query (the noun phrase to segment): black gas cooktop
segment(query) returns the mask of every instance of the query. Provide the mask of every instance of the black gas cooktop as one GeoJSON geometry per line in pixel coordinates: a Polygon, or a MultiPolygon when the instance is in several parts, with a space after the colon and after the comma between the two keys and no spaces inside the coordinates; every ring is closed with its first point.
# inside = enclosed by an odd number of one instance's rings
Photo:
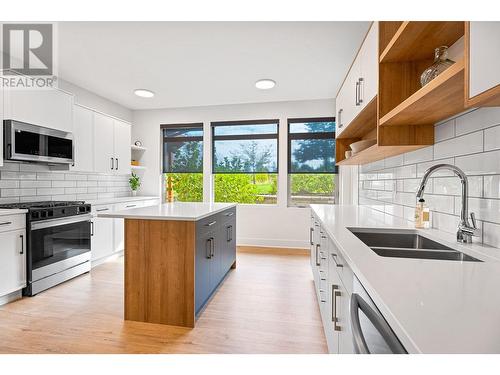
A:
{"type": "Polygon", "coordinates": [[[27,202],[19,203],[1,204],[0,209],[26,209],[29,211],[27,218],[28,223],[35,221],[52,219],[70,216],[91,213],[91,205],[87,204],[83,201],[42,201],[40,202],[27,202]]]}

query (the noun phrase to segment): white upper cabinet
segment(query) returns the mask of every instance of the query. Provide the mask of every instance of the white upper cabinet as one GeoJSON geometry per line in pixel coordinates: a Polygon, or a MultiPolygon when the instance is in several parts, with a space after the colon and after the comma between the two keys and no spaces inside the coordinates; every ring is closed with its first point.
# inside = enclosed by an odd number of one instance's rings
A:
{"type": "Polygon", "coordinates": [[[499,46],[500,34],[500,22],[469,22],[468,43],[469,52],[468,71],[469,77],[468,88],[469,86],[468,95],[470,99],[474,98],[477,100],[470,103],[472,105],[499,105],[500,101],[500,70],[497,63],[500,59],[500,50],[499,46]],[[474,97],[481,95],[481,97],[476,98],[474,97]]]}
{"type": "Polygon", "coordinates": [[[114,150],[114,122],[113,118],[104,115],[96,112],[94,114],[94,155],[95,171],[105,173],[113,173],[115,169],[114,150]]]}
{"type": "Polygon", "coordinates": [[[95,172],[123,174],[130,174],[131,168],[131,125],[127,123],[96,112],[94,115],[94,154],[95,172]]]}
{"type": "Polygon", "coordinates": [[[47,89],[43,90],[29,89],[24,90],[20,89],[11,89],[4,93],[5,98],[4,103],[4,118],[28,123],[53,129],[69,132],[73,132],[73,95],[64,92],[56,89],[47,89]]]}
{"type": "Polygon", "coordinates": [[[115,168],[115,173],[122,174],[130,174],[131,170],[131,128],[130,124],[118,120],[114,120],[114,146],[115,168]]]}
{"type": "Polygon", "coordinates": [[[336,99],[337,123],[337,137],[378,93],[378,22],[374,22],[371,27],[353,63],[341,88],[336,99]]]}
{"type": "Polygon", "coordinates": [[[378,59],[378,22],[374,22],[367,35],[360,51],[361,70],[360,79],[360,86],[359,99],[362,109],[377,95],[378,89],[378,66],[379,68],[378,59]]]}
{"type": "Polygon", "coordinates": [[[75,171],[88,172],[94,172],[94,139],[93,135],[94,127],[94,113],[92,110],[76,105],[74,107],[74,127],[73,131],[74,141],[74,165],[70,168],[75,171]]]}

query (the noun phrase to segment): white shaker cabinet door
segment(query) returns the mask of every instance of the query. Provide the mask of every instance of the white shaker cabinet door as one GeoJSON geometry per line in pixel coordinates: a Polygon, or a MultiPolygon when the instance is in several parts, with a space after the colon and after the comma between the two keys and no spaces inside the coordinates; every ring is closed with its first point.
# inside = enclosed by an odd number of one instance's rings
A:
{"type": "Polygon", "coordinates": [[[4,90],[6,90],[2,87],[0,87],[0,120],[2,125],[0,128],[0,166],[3,166],[3,130],[4,110],[4,90]]]}
{"type": "Polygon", "coordinates": [[[26,287],[26,240],[25,229],[21,230],[11,231],[0,233],[0,243],[2,244],[0,248],[0,296],[2,296],[19,290],[26,287]]]}
{"type": "Polygon", "coordinates": [[[361,102],[361,108],[363,108],[377,95],[378,89],[378,70],[379,66],[378,47],[378,22],[373,22],[373,23],[366,37],[360,52],[361,68],[360,96],[361,102]]]}
{"type": "Polygon", "coordinates": [[[500,53],[499,43],[500,37],[500,22],[496,21],[488,22],[481,21],[475,22],[470,21],[469,60],[470,65],[469,76],[469,97],[473,97],[499,85],[500,85],[500,71],[499,67],[500,53]]]}
{"type": "Polygon", "coordinates": [[[114,121],[112,118],[96,112],[95,111],[94,116],[94,168],[96,172],[111,173],[115,171],[114,148],[114,121]]]}
{"type": "Polygon", "coordinates": [[[114,136],[115,164],[115,172],[119,174],[130,174],[131,170],[131,125],[122,121],[114,120],[114,136]]]}
{"type": "MultiPolygon", "coordinates": [[[[93,223],[93,230],[91,240],[91,245],[92,261],[93,261],[112,255],[114,251],[113,239],[114,239],[113,233],[114,227],[114,219],[94,217],[92,221],[93,223]]],[[[112,211],[113,205],[100,205],[94,207],[96,215],[102,212],[112,211]]]]}
{"type": "Polygon", "coordinates": [[[29,89],[23,90],[18,89],[16,90],[9,90],[5,98],[5,114],[6,118],[58,130],[69,132],[73,132],[73,96],[62,91],[54,89],[44,90],[29,89]]]}
{"type": "Polygon", "coordinates": [[[83,107],[75,105],[74,112],[74,130],[73,134],[74,138],[74,165],[71,169],[75,171],[90,172],[94,172],[94,138],[93,134],[94,118],[94,112],[83,107]]]}

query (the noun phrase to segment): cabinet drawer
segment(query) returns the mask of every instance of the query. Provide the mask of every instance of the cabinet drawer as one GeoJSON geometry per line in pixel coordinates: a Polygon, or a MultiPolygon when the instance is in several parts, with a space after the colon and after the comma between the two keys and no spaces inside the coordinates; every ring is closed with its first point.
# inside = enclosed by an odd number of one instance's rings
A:
{"type": "Polygon", "coordinates": [[[196,222],[196,228],[197,232],[202,233],[204,233],[208,231],[212,231],[222,224],[222,217],[219,216],[219,214],[214,214],[207,217],[201,219],[196,222]]]}
{"type": "Polygon", "coordinates": [[[232,207],[232,208],[226,210],[222,212],[217,214],[221,219],[224,223],[225,222],[236,219],[236,207],[232,207]]]}
{"type": "Polygon", "coordinates": [[[143,207],[144,204],[143,201],[132,201],[128,202],[118,203],[114,205],[114,209],[115,211],[119,211],[131,209],[141,207],[143,207]]]}
{"type": "Polygon", "coordinates": [[[94,215],[98,215],[96,214],[103,213],[113,211],[113,205],[111,204],[107,204],[109,205],[96,205],[91,207],[91,213],[94,215]]]}
{"type": "Polygon", "coordinates": [[[352,294],[353,286],[353,278],[354,276],[352,271],[348,265],[344,258],[340,253],[335,245],[331,241],[331,260],[332,260],[336,270],[339,275],[342,282],[345,288],[347,293],[352,294]]]}
{"type": "Polygon", "coordinates": [[[14,215],[10,215],[0,216],[0,232],[12,231],[13,230],[24,229],[26,225],[26,218],[25,214],[18,214],[14,215]]]}

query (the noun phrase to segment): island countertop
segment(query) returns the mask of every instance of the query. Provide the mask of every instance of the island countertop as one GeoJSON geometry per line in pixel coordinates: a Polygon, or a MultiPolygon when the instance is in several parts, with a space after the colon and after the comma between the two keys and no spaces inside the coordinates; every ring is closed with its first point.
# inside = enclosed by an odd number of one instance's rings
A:
{"type": "Polygon", "coordinates": [[[196,221],[211,215],[236,206],[236,203],[212,203],[190,202],[174,202],[146,207],[140,207],[119,211],[112,211],[99,213],[97,217],[112,218],[136,219],[149,220],[161,220],[184,221],[196,221]]]}

